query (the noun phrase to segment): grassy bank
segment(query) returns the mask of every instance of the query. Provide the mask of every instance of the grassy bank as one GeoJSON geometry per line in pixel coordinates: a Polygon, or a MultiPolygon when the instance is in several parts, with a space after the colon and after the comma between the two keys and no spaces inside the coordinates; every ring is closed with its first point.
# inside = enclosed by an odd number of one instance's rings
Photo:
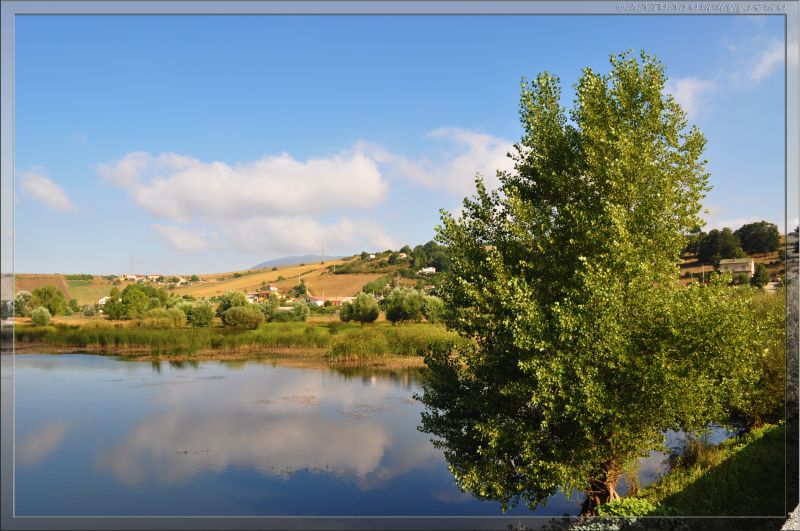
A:
{"type": "Polygon", "coordinates": [[[766,426],[727,440],[718,445],[693,444],[678,460],[673,469],[657,482],[642,490],[639,494],[602,507],[601,514],[613,516],[785,516],[784,500],[785,424],[766,426]]]}
{"type": "MultiPolygon", "coordinates": [[[[337,322],[317,323],[265,323],[255,330],[236,330],[220,328],[154,329],[127,327],[115,327],[103,321],[98,324],[81,326],[64,324],[46,326],[16,325],[15,332],[17,351],[64,352],[77,351],[107,354],[148,354],[153,356],[210,357],[231,357],[275,351],[300,351],[317,355],[333,362],[346,363],[373,361],[384,358],[416,357],[419,351],[433,344],[442,344],[458,340],[457,336],[440,326],[425,323],[398,325],[382,324],[364,325],[337,322]]],[[[10,344],[10,330],[3,329],[3,344],[10,344]]]]}

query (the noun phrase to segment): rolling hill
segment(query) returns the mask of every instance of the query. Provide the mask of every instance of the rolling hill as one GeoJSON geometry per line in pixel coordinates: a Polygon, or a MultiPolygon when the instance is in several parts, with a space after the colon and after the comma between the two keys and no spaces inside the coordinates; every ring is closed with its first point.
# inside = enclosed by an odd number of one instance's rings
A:
{"type": "Polygon", "coordinates": [[[339,257],[316,255],[303,255],[301,256],[291,256],[279,258],[263,262],[250,268],[252,270],[268,268],[279,266],[295,265],[326,261],[339,259],[339,257]]]}

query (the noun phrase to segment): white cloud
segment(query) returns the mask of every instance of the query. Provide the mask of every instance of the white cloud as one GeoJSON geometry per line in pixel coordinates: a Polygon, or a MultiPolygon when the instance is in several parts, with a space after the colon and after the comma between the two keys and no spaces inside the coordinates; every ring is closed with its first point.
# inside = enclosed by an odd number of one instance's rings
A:
{"type": "Polygon", "coordinates": [[[22,441],[17,447],[16,458],[19,463],[24,465],[33,466],[40,464],[61,445],[68,431],[69,426],[65,420],[58,420],[46,424],[42,426],[35,432],[22,441]]]}
{"type": "Polygon", "coordinates": [[[509,170],[513,168],[513,162],[507,155],[513,148],[513,142],[484,133],[453,127],[435,129],[427,134],[426,138],[433,140],[437,148],[431,155],[418,159],[414,159],[388,152],[376,146],[361,144],[362,148],[387,167],[388,171],[393,175],[410,179],[431,188],[440,188],[459,196],[464,196],[473,192],[475,174],[480,172],[489,188],[495,188],[500,184],[496,176],[497,170],[509,170]]]}
{"type": "Polygon", "coordinates": [[[401,243],[370,215],[361,216],[357,212],[373,210],[388,197],[388,183],[382,172],[432,188],[441,189],[461,197],[474,191],[474,175],[481,172],[490,188],[497,186],[496,169],[512,169],[513,163],[506,155],[512,148],[511,142],[483,133],[457,128],[440,128],[425,135],[435,144],[426,157],[419,160],[393,153],[375,144],[360,141],[350,149],[322,158],[300,161],[285,153],[243,163],[205,162],[192,157],[169,152],[156,155],[144,152],[132,152],[113,162],[95,167],[103,180],[127,191],[136,203],[159,219],[172,220],[175,224],[154,224],[153,228],[177,250],[197,251],[209,249],[208,233],[188,228],[189,224],[209,226],[220,234],[220,240],[241,251],[267,254],[318,252],[323,245],[329,253],[346,254],[358,249],[395,249],[401,243]]]}
{"type": "Polygon", "coordinates": [[[291,215],[319,213],[339,208],[365,209],[375,207],[386,197],[388,185],[382,178],[376,162],[357,150],[333,155],[327,158],[299,161],[285,153],[250,162],[231,165],[221,162],[207,162],[174,153],[163,153],[157,156],[140,152],[131,153],[112,164],[98,165],[99,174],[107,181],[128,189],[133,198],[144,208],[159,217],[185,222],[195,217],[220,219],[270,215],[291,215]]]}
{"type": "Polygon", "coordinates": [[[669,80],[666,86],[666,91],[671,94],[684,110],[690,119],[696,116],[701,105],[701,97],[706,93],[713,93],[717,88],[717,84],[715,81],[689,77],[669,80]]]}
{"type": "Polygon", "coordinates": [[[153,228],[167,240],[171,246],[178,250],[187,251],[197,251],[206,249],[207,245],[204,232],[194,231],[175,226],[167,226],[155,224],[153,228]]]}
{"type": "Polygon", "coordinates": [[[319,252],[323,243],[328,253],[345,254],[356,249],[394,249],[398,247],[399,242],[387,233],[378,222],[368,219],[361,219],[354,221],[346,217],[341,218],[337,223],[325,224],[308,216],[281,216],[277,217],[257,217],[226,223],[220,228],[238,249],[254,252],[268,250],[274,253],[306,253],[319,252]]]}
{"type": "Polygon", "coordinates": [[[78,210],[62,188],[43,174],[46,170],[40,168],[19,173],[21,188],[24,194],[36,200],[44,203],[49,207],[56,210],[64,212],[74,212],[78,210]]]}
{"type": "Polygon", "coordinates": [[[784,43],[780,41],[774,41],[760,53],[751,64],[749,69],[748,76],[753,83],[758,83],[783,66],[784,62],[784,43]]]}

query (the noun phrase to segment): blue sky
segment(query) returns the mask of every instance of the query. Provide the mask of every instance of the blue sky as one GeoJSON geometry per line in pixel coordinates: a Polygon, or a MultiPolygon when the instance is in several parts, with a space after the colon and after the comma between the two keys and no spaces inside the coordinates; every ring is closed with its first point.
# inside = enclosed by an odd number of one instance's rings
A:
{"type": "Polygon", "coordinates": [[[15,26],[15,268],[17,272],[128,273],[133,255],[135,273],[206,273],[244,268],[275,257],[308,253],[345,254],[419,244],[432,239],[440,208],[454,211],[471,189],[476,170],[493,179],[494,169],[509,165],[504,155],[521,134],[517,111],[521,77],[548,70],[562,79],[565,106],[573,100],[572,86],[585,66],[606,73],[609,53],[632,49],[655,53],[666,65],[672,91],[708,139],[707,155],[714,188],[706,199],[709,227],[732,226],[763,218],[784,225],[784,21],[781,17],[747,16],[17,16],[15,26]]]}

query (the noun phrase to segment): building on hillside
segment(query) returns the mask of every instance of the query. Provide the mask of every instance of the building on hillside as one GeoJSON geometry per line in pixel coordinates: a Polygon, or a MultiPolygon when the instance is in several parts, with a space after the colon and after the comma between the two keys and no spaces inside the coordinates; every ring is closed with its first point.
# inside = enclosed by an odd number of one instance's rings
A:
{"type": "Polygon", "coordinates": [[[369,254],[369,259],[375,259],[376,255],[374,254],[369,254]]]}
{"type": "Polygon", "coordinates": [[[333,306],[340,306],[344,302],[352,302],[356,298],[352,296],[347,297],[328,297],[323,300],[323,305],[325,301],[330,301],[333,306]]]}
{"type": "Polygon", "coordinates": [[[310,305],[314,305],[320,307],[324,306],[325,302],[325,299],[321,298],[309,297],[305,301],[310,305]]]}
{"type": "Polygon", "coordinates": [[[755,270],[753,258],[739,258],[737,259],[724,259],[720,260],[719,266],[718,270],[722,273],[729,272],[733,274],[739,274],[744,273],[751,277],[753,276],[755,270]]]}
{"type": "Polygon", "coordinates": [[[105,305],[106,303],[110,298],[109,296],[105,296],[99,299],[97,304],[101,306],[105,305]]]}
{"type": "Polygon", "coordinates": [[[268,299],[273,293],[277,293],[277,288],[273,289],[275,290],[271,289],[262,290],[246,293],[249,301],[251,297],[255,302],[262,302],[268,299]]]}
{"type": "Polygon", "coordinates": [[[418,271],[418,274],[425,275],[435,274],[436,272],[436,268],[434,267],[424,267],[418,271]]]}
{"type": "Polygon", "coordinates": [[[403,259],[407,258],[407,254],[403,252],[402,252],[398,254],[399,259],[400,258],[403,259]]]}

